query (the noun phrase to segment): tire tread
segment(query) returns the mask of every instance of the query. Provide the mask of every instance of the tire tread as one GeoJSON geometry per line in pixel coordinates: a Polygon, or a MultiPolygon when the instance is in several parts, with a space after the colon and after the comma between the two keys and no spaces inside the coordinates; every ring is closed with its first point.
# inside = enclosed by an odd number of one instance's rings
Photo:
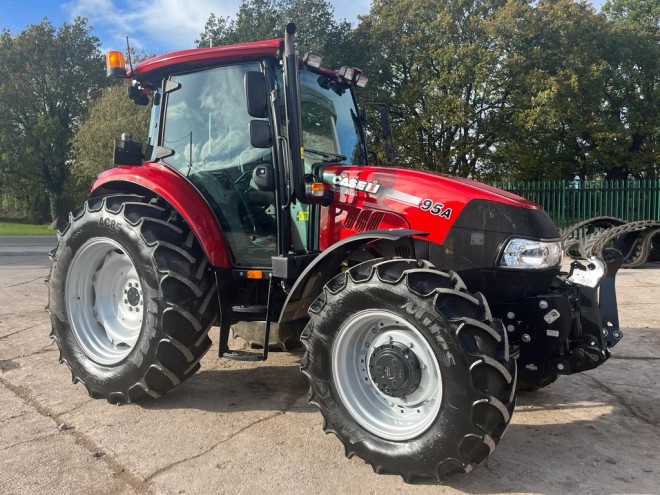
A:
{"type": "MultiPolygon", "coordinates": [[[[90,198],[82,207],[69,214],[69,223],[58,232],[58,245],[55,250],[53,267],[57,261],[57,254],[70,236],[75,235],[77,225],[87,214],[104,211],[110,216],[117,216],[122,220],[134,227],[155,261],[164,307],[160,317],[160,327],[155,330],[161,334],[153,354],[153,362],[144,372],[142,376],[132,381],[118,381],[109,389],[99,387],[93,383],[85,383],[80,376],[74,375],[72,380],[83,382],[91,397],[103,397],[112,403],[130,403],[149,396],[157,398],[178,386],[197,371],[201,359],[211,346],[208,332],[217,319],[216,286],[201,246],[190,229],[168,204],[135,195],[118,194],[104,197],[90,198]],[[157,359],[158,354],[167,355],[172,362],[169,367],[157,359]],[[175,314],[174,320],[166,314],[175,314]]],[[[62,290],[54,286],[51,279],[48,284],[50,293],[48,310],[53,321],[53,331],[51,335],[61,349],[63,339],[58,334],[57,316],[49,309],[54,298],[63,298],[62,290]]],[[[74,367],[62,356],[60,360],[74,372],[74,367]]],[[[55,272],[51,267],[50,280],[55,272]]]]}
{"type": "Polygon", "coordinates": [[[407,483],[417,478],[431,478],[439,481],[454,473],[465,473],[483,462],[494,449],[508,426],[515,404],[515,387],[516,375],[515,360],[509,357],[507,335],[500,321],[493,322],[487,303],[482,294],[470,294],[457,273],[439,271],[426,261],[397,259],[366,261],[331,279],[309,309],[310,320],[301,337],[306,350],[301,362],[301,371],[309,378],[310,386],[308,397],[309,403],[319,408],[324,418],[324,432],[334,434],[344,443],[347,456],[358,455],[371,465],[375,472],[393,472],[400,475],[407,483]],[[392,291],[403,287],[426,302],[424,307],[411,303],[410,312],[424,311],[430,305],[449,322],[457,342],[463,347],[464,357],[470,361],[469,369],[471,388],[469,395],[474,398],[469,413],[472,419],[470,430],[465,433],[453,453],[439,459],[431,466],[421,466],[404,462],[400,459],[393,459],[390,466],[385,463],[363,430],[356,428],[341,428],[332,408],[322,407],[319,399],[331,391],[331,386],[315,375],[311,365],[317,358],[314,346],[328,338],[316,329],[327,311],[336,310],[342,290],[357,289],[368,284],[377,284],[392,291]],[[476,351],[463,345],[462,340],[465,335],[474,336],[481,347],[476,351]],[[490,387],[498,388],[490,393],[483,392],[490,387]],[[447,308],[458,308],[446,315],[447,308]],[[477,421],[479,415],[484,416],[486,421],[477,421]],[[350,430],[350,436],[339,433],[350,430]]]}

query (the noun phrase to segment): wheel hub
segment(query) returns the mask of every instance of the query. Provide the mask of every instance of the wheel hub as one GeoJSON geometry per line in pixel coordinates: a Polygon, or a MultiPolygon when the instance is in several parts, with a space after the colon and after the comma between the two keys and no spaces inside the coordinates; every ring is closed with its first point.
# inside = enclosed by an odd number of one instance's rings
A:
{"type": "Polygon", "coordinates": [[[128,303],[132,306],[137,306],[140,301],[140,295],[139,290],[135,287],[131,287],[126,291],[127,299],[128,303]]]}
{"type": "Polygon", "coordinates": [[[404,398],[414,392],[418,387],[421,381],[421,367],[417,356],[407,347],[397,342],[392,342],[378,347],[373,353],[369,361],[369,368],[372,381],[381,392],[390,397],[404,398]]]}

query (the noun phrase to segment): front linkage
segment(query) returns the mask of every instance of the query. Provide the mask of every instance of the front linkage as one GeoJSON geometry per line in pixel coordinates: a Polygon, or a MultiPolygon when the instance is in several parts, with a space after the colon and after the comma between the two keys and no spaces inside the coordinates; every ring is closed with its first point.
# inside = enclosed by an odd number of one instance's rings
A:
{"type": "Polygon", "coordinates": [[[610,348],[620,341],[623,335],[619,326],[615,286],[615,276],[622,263],[622,255],[616,249],[604,249],[603,258],[591,257],[586,266],[578,261],[572,261],[570,272],[559,274],[546,292],[526,299],[519,303],[495,304],[495,313],[501,317],[509,334],[511,344],[518,347],[519,390],[534,390],[550,384],[560,375],[567,375],[592,369],[604,363],[610,356],[610,348]]]}

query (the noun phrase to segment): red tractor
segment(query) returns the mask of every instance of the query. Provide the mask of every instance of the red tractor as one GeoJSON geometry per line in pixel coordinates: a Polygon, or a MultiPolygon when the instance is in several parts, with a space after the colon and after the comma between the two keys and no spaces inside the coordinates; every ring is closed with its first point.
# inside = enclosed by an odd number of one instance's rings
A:
{"type": "Polygon", "coordinates": [[[552,383],[558,376],[593,369],[609,359],[609,348],[620,339],[613,279],[622,257],[612,249],[584,266],[574,262],[569,273],[561,272],[561,234],[541,207],[520,197],[473,181],[413,170],[377,166],[365,144],[364,119],[356,105],[354,89],[367,83],[361,70],[345,67],[336,71],[324,69],[315,53],[299,59],[294,48],[295,24],[288,25],[284,39],[175,52],[147,60],[128,71],[118,51],[108,54],[109,74],[127,79],[129,96],[138,104],[152,104],[148,143],[144,149],[125,135],[115,143],[115,168],[100,174],[84,206],[70,214],[69,223],[60,233],[48,283],[53,335],[75,381],[84,383],[91,396],[121,404],[164,395],[194,374],[211,343],[207,333],[214,324],[220,326],[220,357],[243,360],[264,360],[273,341],[288,349],[301,341],[305,349],[301,369],[310,381],[310,402],[322,410],[326,427],[343,441],[348,456],[359,455],[379,472],[397,473],[408,481],[416,477],[439,478],[480,465],[494,449],[511,420],[517,389],[536,389],[552,383]],[[227,346],[231,329],[262,346],[262,351],[233,351],[227,346]]]}

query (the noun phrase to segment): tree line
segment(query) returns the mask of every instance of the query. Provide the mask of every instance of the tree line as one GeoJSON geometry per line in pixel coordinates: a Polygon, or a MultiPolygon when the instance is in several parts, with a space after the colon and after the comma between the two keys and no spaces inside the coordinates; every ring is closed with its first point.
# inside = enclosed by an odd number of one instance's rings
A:
{"type": "MultiPolygon", "coordinates": [[[[587,2],[570,0],[396,0],[373,0],[369,13],[360,17],[357,26],[335,18],[333,8],[327,0],[243,0],[234,17],[210,16],[195,45],[202,47],[281,37],[287,22],[297,22],[300,54],[312,50],[323,55],[324,65],[335,69],[345,65],[361,67],[369,78],[368,87],[359,93],[359,100],[387,103],[392,118],[396,164],[485,180],[571,179],[575,176],[593,179],[658,178],[660,119],[660,0],[608,0],[599,13],[587,2]]],[[[5,29],[0,36],[0,110],[0,215],[8,210],[43,221],[60,220],[83,199],[95,175],[112,165],[112,140],[125,130],[145,139],[149,109],[133,105],[125,95],[125,88],[105,78],[99,40],[83,18],[55,28],[46,19],[14,36],[5,29]]],[[[377,133],[369,133],[375,151],[380,149],[377,133]]]]}

